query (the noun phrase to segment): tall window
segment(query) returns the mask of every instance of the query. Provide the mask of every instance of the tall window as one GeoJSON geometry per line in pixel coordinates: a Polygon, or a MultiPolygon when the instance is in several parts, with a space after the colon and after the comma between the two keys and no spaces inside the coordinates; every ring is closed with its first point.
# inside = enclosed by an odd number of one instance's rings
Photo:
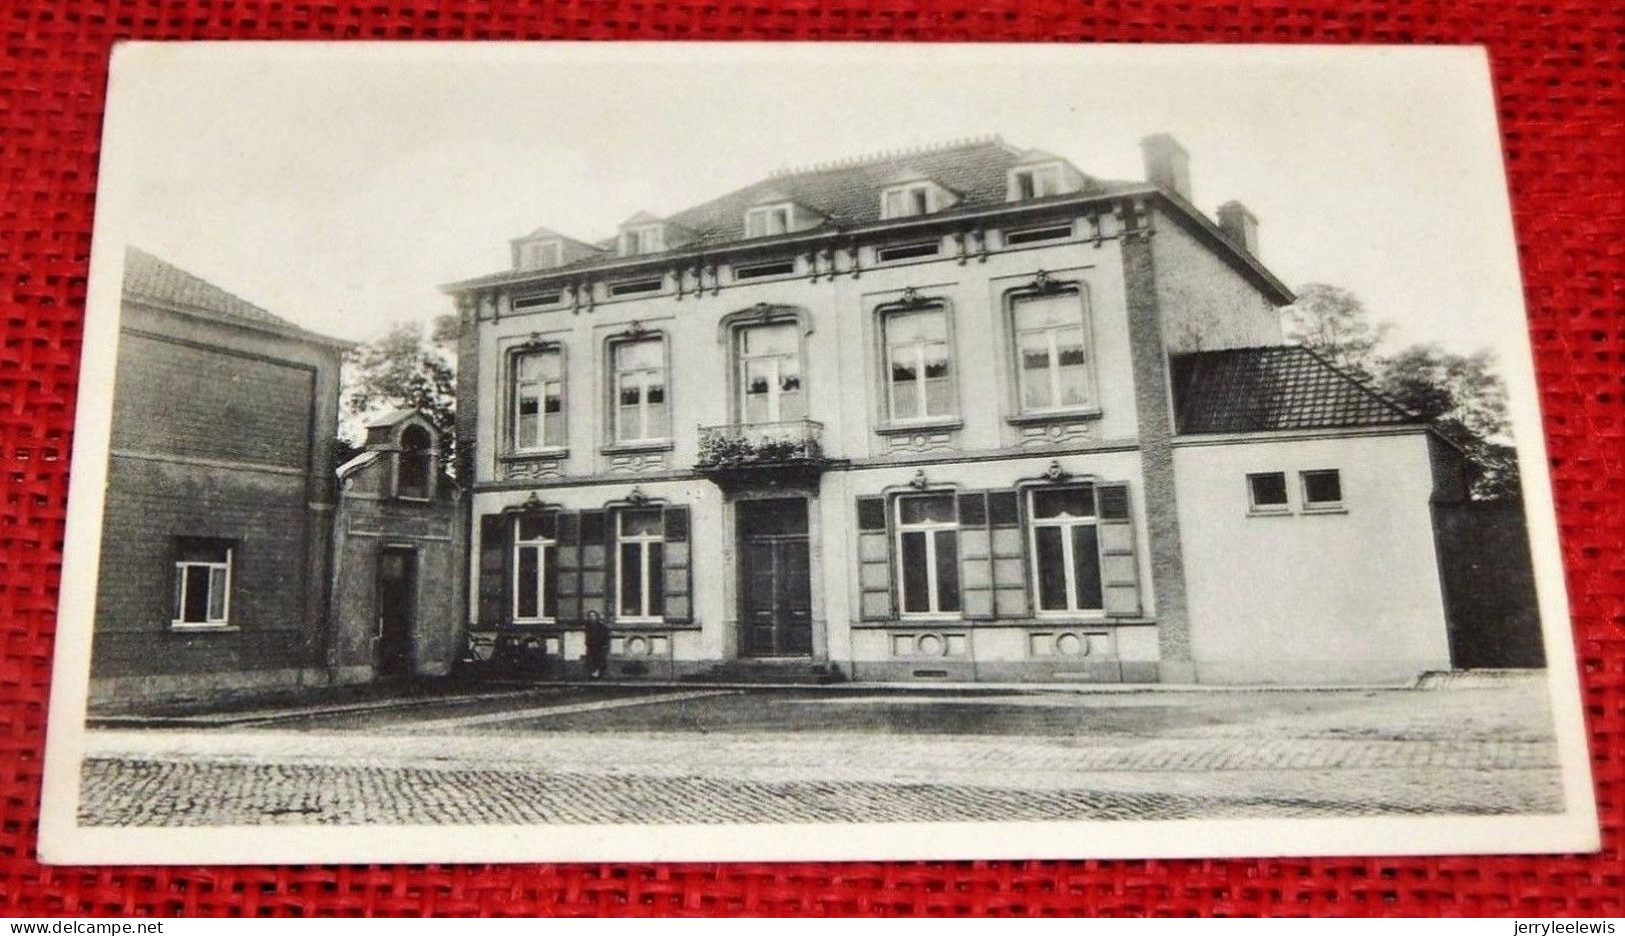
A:
{"type": "Polygon", "coordinates": [[[410,425],[403,430],[400,437],[401,449],[397,457],[396,496],[404,498],[429,499],[434,458],[430,433],[419,425],[410,425]]]}
{"type": "Polygon", "coordinates": [[[1104,608],[1096,511],[1092,486],[1071,487],[1034,489],[1029,493],[1031,549],[1034,560],[1033,576],[1038,608],[1041,612],[1098,612],[1104,608]]]}
{"type": "Polygon", "coordinates": [[[659,620],[665,612],[664,565],[664,535],[663,512],[659,509],[629,509],[617,512],[618,573],[617,578],[617,601],[618,617],[623,620],[659,620]]]}
{"type": "Polygon", "coordinates": [[[613,439],[618,442],[667,439],[670,433],[667,397],[667,380],[663,338],[656,337],[619,342],[612,346],[615,408],[614,413],[613,439]]]}
{"type": "Polygon", "coordinates": [[[888,314],[883,321],[886,358],[888,362],[888,401],[890,418],[895,422],[952,415],[955,409],[947,313],[942,307],[919,311],[888,314]]]}
{"type": "Polygon", "coordinates": [[[739,391],[739,415],[741,422],[757,424],[804,419],[807,410],[802,378],[799,325],[794,320],[739,327],[736,331],[737,376],[739,391]]]}
{"type": "Polygon", "coordinates": [[[556,514],[520,514],[513,525],[513,565],[514,571],[513,618],[517,621],[541,621],[555,619],[557,612],[557,595],[556,514]]]}
{"type": "Polygon", "coordinates": [[[230,604],[229,597],[233,547],[228,541],[185,538],[178,541],[172,613],[172,625],[180,627],[228,626],[230,604]]]}
{"type": "Polygon", "coordinates": [[[929,185],[922,183],[889,189],[883,193],[882,210],[883,218],[889,219],[925,215],[932,211],[932,193],[929,185]]]}
{"type": "Polygon", "coordinates": [[[956,501],[952,493],[900,496],[896,502],[902,610],[905,615],[941,615],[958,614],[961,608],[956,501]]]}
{"type": "Polygon", "coordinates": [[[558,347],[518,353],[513,358],[513,375],[514,449],[520,451],[559,447],[565,445],[563,353],[558,347]]]}
{"type": "Polygon", "coordinates": [[[1082,298],[1076,293],[1017,298],[1012,313],[1021,407],[1024,412],[1041,412],[1086,407],[1093,404],[1092,380],[1082,298]]]}
{"type": "Polygon", "coordinates": [[[790,206],[778,205],[753,208],[748,211],[746,217],[746,237],[752,238],[787,234],[790,228],[791,210],[790,206]]]}

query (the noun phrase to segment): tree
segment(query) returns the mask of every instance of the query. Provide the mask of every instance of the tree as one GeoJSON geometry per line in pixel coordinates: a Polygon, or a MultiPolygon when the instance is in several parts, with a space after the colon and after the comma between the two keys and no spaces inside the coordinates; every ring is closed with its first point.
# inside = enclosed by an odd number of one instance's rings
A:
{"type": "Polygon", "coordinates": [[[1413,345],[1379,362],[1377,386],[1405,407],[1433,420],[1436,430],[1463,448],[1475,469],[1471,484],[1474,498],[1489,499],[1518,496],[1520,488],[1515,449],[1512,445],[1505,384],[1494,371],[1495,357],[1486,349],[1467,356],[1447,351],[1435,344],[1413,345]]]}
{"type": "Polygon", "coordinates": [[[1472,496],[1484,499],[1518,496],[1519,478],[1515,450],[1512,446],[1505,385],[1495,371],[1495,356],[1486,350],[1466,355],[1450,352],[1435,344],[1415,344],[1388,355],[1381,348],[1392,327],[1388,322],[1373,323],[1360,300],[1347,290],[1319,283],[1302,286],[1297,303],[1284,309],[1283,324],[1287,337],[1316,351],[1413,412],[1430,419],[1440,433],[1463,449],[1470,464],[1472,496]]]}
{"type": "Polygon", "coordinates": [[[358,345],[346,353],[341,386],[339,455],[353,454],[364,436],[366,423],[390,410],[403,408],[421,411],[442,435],[442,462],[449,466],[453,459],[454,439],[457,318],[449,314],[435,318],[427,329],[422,322],[408,321],[396,323],[377,339],[358,345]]]}
{"type": "Polygon", "coordinates": [[[1393,326],[1385,322],[1373,324],[1361,301],[1348,290],[1320,283],[1311,283],[1299,288],[1297,302],[1283,310],[1283,328],[1288,338],[1322,354],[1342,368],[1369,377],[1376,352],[1393,326]]]}

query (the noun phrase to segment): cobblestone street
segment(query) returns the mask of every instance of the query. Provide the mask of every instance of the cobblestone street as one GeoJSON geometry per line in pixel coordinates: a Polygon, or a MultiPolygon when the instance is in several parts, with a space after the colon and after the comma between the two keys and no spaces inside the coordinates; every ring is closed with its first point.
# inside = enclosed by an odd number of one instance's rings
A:
{"type": "Polygon", "coordinates": [[[97,728],[87,733],[80,816],[84,825],[697,823],[1131,819],[1553,812],[1561,808],[1559,774],[1541,682],[1525,679],[1492,686],[1433,690],[1228,692],[1069,692],[1050,690],[963,694],[877,690],[545,689],[350,706],[303,706],[192,717],[186,726],[97,728]]]}

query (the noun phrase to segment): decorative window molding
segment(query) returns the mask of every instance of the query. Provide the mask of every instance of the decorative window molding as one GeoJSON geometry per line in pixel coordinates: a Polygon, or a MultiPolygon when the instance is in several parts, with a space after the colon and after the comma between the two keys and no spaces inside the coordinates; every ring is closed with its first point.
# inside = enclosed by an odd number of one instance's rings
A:
{"type": "Polygon", "coordinates": [[[230,599],[235,543],[229,540],[213,538],[180,537],[175,540],[175,555],[171,628],[175,630],[225,629],[230,627],[230,599]]]}
{"type": "Polygon", "coordinates": [[[666,590],[664,580],[666,535],[664,511],[658,506],[629,506],[614,509],[616,557],[615,594],[616,621],[631,623],[658,623],[664,619],[666,590]]]}
{"type": "Polygon", "coordinates": [[[733,423],[753,425],[800,421],[809,417],[806,378],[805,330],[799,316],[783,313],[754,320],[737,320],[731,327],[731,411],[733,423]]]}
{"type": "Polygon", "coordinates": [[[909,288],[900,301],[877,307],[876,324],[878,336],[881,419],[878,427],[882,432],[959,422],[958,396],[953,321],[950,306],[945,300],[921,297],[909,288]]]}
{"type": "Polygon", "coordinates": [[[901,617],[907,619],[936,618],[958,618],[963,614],[959,554],[959,523],[956,494],[952,491],[930,491],[916,494],[899,494],[893,498],[895,539],[894,545],[898,576],[898,603],[901,617]]]}
{"type": "Polygon", "coordinates": [[[1099,416],[1098,375],[1088,294],[1081,284],[1056,280],[1040,270],[1031,286],[1005,294],[1005,326],[1009,339],[1007,372],[1011,375],[1014,403],[1010,420],[1015,423],[1099,416]]]}
{"type": "Polygon", "coordinates": [[[1104,615],[1104,599],[1094,485],[1054,483],[1026,488],[1028,550],[1031,557],[1032,586],[1036,613],[1040,616],[1104,615]]]}
{"type": "Polygon", "coordinates": [[[514,571],[511,616],[515,623],[549,623],[557,619],[557,537],[558,515],[554,510],[527,510],[515,513],[512,519],[512,567],[514,571]]]}
{"type": "Polygon", "coordinates": [[[605,350],[607,385],[607,427],[606,450],[667,446],[671,444],[671,420],[669,346],[666,333],[646,330],[640,326],[606,339],[605,350]]]}
{"type": "Polygon", "coordinates": [[[507,449],[512,454],[541,454],[561,452],[567,445],[567,361],[564,345],[554,342],[528,344],[510,351],[507,362],[508,386],[508,420],[507,449]]]}

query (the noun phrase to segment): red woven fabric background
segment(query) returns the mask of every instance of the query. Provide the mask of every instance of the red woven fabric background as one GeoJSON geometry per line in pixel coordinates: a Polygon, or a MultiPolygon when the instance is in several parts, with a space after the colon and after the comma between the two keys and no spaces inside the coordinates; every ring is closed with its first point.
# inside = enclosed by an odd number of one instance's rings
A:
{"type": "Polygon", "coordinates": [[[1625,8],[1615,0],[1416,2],[1264,0],[783,0],[719,4],[697,0],[571,0],[522,4],[477,0],[330,0],[5,0],[0,7],[0,463],[0,912],[31,915],[586,914],[1294,914],[1625,915],[1625,754],[1625,509],[1625,56],[1625,8]],[[1601,856],[1329,859],[1325,860],[618,866],[485,866],[46,869],[33,860],[54,623],[104,89],[110,45],[123,39],[793,39],[1486,44],[1493,62],[1579,652],[1605,845],[1601,856]]]}

